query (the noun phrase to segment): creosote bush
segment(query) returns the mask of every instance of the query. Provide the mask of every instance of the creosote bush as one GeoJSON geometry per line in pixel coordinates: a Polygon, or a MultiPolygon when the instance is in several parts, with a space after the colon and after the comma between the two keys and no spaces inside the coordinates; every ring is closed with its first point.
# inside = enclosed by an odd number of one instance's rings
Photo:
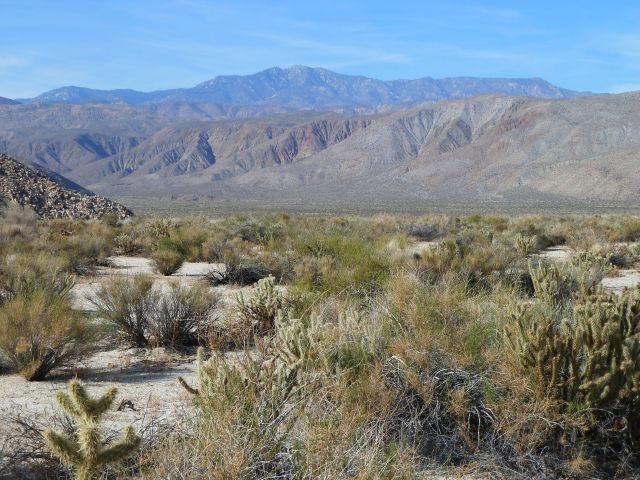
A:
{"type": "Polygon", "coordinates": [[[29,381],[43,380],[54,368],[61,367],[90,353],[95,342],[95,334],[82,314],[72,309],[69,299],[66,295],[58,295],[46,290],[30,290],[28,295],[17,295],[5,301],[0,307],[0,356],[29,381]]]}
{"type": "Polygon", "coordinates": [[[64,366],[84,356],[92,350],[96,335],[82,314],[72,309],[70,295],[70,291],[74,283],[74,277],[63,271],[64,261],[56,257],[48,257],[42,254],[36,255],[17,254],[2,259],[0,263],[0,355],[8,365],[29,380],[43,380],[53,368],[64,366]]]}
{"type": "Polygon", "coordinates": [[[169,276],[178,271],[183,264],[185,260],[183,255],[175,250],[167,249],[161,249],[152,253],[151,258],[156,269],[159,273],[165,276],[169,276]]]}

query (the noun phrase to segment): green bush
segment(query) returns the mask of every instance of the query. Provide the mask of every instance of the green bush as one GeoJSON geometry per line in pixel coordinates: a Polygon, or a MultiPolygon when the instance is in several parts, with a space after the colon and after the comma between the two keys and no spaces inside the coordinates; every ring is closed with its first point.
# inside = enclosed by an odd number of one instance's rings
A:
{"type": "Polygon", "coordinates": [[[0,308],[0,354],[23,376],[30,381],[43,380],[52,369],[66,365],[88,354],[93,348],[95,337],[93,331],[82,314],[72,309],[68,296],[54,294],[46,290],[34,290],[28,296],[18,295],[5,302],[0,308]]]}
{"type": "Polygon", "coordinates": [[[164,249],[158,250],[152,253],[151,258],[155,268],[159,273],[165,276],[169,276],[178,271],[185,261],[184,256],[175,250],[164,249]]]}

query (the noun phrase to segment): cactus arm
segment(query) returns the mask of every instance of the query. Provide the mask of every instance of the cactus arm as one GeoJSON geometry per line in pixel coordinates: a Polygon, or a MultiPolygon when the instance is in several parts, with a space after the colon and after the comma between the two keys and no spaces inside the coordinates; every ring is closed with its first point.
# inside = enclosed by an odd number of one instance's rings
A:
{"type": "Polygon", "coordinates": [[[68,394],[64,392],[58,392],[56,396],[58,402],[61,407],[72,417],[77,418],[82,416],[82,412],[76,405],[68,394]]]}
{"type": "Polygon", "coordinates": [[[76,443],[52,430],[50,428],[43,434],[48,447],[63,463],[69,466],[75,466],[80,464],[83,459],[80,453],[80,446],[76,443]]]}
{"type": "Polygon", "coordinates": [[[191,394],[194,395],[199,395],[199,389],[194,387],[192,387],[185,381],[183,377],[179,376],[177,379],[178,383],[186,390],[191,394]]]}
{"type": "Polygon", "coordinates": [[[138,448],[141,442],[141,438],[137,435],[135,433],[132,426],[127,426],[119,442],[99,452],[97,456],[97,464],[100,465],[116,462],[130,455],[135,450],[138,448]]]}
{"type": "Polygon", "coordinates": [[[96,400],[91,401],[92,413],[98,417],[104,414],[112,405],[115,399],[117,394],[117,390],[115,387],[111,387],[103,396],[96,400]]]}

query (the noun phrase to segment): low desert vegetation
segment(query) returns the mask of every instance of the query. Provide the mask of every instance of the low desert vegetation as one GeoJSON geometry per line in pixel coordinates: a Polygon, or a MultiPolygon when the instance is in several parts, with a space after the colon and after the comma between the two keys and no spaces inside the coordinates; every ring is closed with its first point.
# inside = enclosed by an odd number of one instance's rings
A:
{"type": "Polygon", "coordinates": [[[70,365],[105,339],[124,347],[152,348],[157,346],[198,353],[198,381],[175,383],[192,394],[192,414],[179,419],[159,438],[141,440],[140,449],[110,468],[114,478],[431,478],[435,474],[506,478],[636,478],[640,473],[640,417],[640,288],[613,294],[602,291],[601,279],[640,265],[638,218],[629,216],[373,216],[295,216],[284,214],[236,215],[223,218],[138,218],[123,222],[40,221],[8,211],[0,232],[0,354],[5,370],[36,380],[70,365]],[[112,254],[152,257],[161,274],[115,278],[102,282],[93,299],[97,312],[91,319],[71,308],[69,293],[74,281],[93,274],[112,254]],[[161,278],[178,267],[161,270],[162,257],[219,264],[206,276],[188,284],[161,278]],[[571,249],[569,258],[553,261],[540,253],[555,245],[571,249]],[[219,291],[232,289],[231,300],[222,301],[219,291]],[[84,268],[68,260],[76,252],[84,268]]]}

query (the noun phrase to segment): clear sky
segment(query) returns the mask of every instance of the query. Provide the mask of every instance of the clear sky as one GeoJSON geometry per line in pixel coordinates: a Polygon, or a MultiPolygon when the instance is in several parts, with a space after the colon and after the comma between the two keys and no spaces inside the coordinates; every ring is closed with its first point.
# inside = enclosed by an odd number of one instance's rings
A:
{"type": "Polygon", "coordinates": [[[542,77],[564,88],[609,92],[640,89],[640,1],[592,1],[556,0],[474,2],[453,0],[428,1],[270,0],[228,1],[206,0],[0,0],[0,95],[12,98],[32,96],[60,86],[75,85],[97,88],[132,88],[144,91],[176,87],[189,87],[220,74],[248,74],[274,66],[286,67],[296,64],[322,67],[348,74],[359,74],[382,79],[459,76],[506,77],[542,77]]]}

